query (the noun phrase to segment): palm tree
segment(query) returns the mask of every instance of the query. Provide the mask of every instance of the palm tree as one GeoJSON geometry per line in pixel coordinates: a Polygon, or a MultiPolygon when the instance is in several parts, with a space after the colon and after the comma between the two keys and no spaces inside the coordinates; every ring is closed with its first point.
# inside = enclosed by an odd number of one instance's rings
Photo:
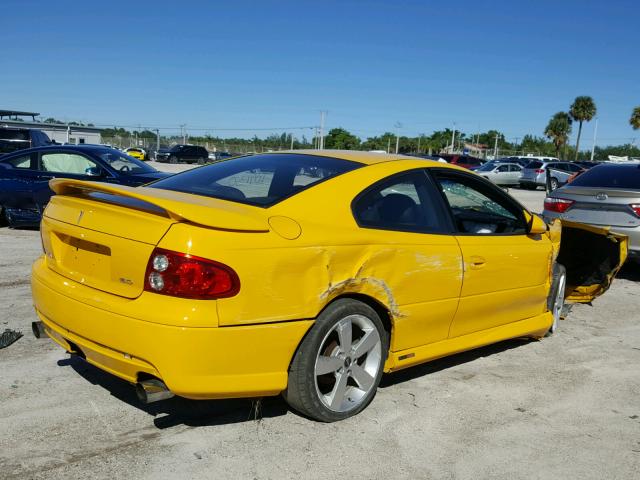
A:
{"type": "Polygon", "coordinates": [[[591,121],[597,112],[596,106],[592,98],[588,96],[577,96],[570,108],[569,113],[572,119],[579,123],[579,127],[576,144],[575,160],[578,159],[580,139],[583,121],[591,121]]]}
{"type": "Polygon", "coordinates": [[[640,106],[636,107],[635,107],[630,118],[629,122],[634,130],[640,129],[640,106]]]}
{"type": "Polygon", "coordinates": [[[560,148],[567,143],[571,130],[571,126],[572,120],[570,115],[565,112],[557,112],[550,120],[544,132],[544,135],[553,141],[556,152],[556,157],[560,158],[560,148]]]}

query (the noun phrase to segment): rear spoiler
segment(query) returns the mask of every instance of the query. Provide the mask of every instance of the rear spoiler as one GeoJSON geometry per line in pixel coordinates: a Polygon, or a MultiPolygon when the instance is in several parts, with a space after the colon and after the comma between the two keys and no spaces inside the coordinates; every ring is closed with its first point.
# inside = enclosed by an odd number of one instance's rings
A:
{"type": "MultiPolygon", "coordinates": [[[[211,228],[234,231],[259,232],[268,232],[269,228],[267,217],[259,207],[255,207],[235,202],[157,188],[141,187],[132,187],[100,182],[83,181],[71,179],[53,179],[49,181],[50,188],[58,195],[86,197],[96,201],[101,200],[90,195],[97,193],[139,200],[162,210],[173,220],[188,222],[211,228]]],[[[132,208],[130,204],[122,206],[132,208]]]]}

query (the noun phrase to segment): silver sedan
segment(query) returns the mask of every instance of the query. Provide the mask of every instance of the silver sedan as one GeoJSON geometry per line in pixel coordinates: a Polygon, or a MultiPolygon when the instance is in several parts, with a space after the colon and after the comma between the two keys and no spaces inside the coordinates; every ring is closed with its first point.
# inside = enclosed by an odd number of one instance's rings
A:
{"type": "Polygon", "coordinates": [[[476,173],[498,185],[519,185],[519,180],[523,170],[522,166],[516,163],[498,163],[490,162],[475,170],[476,173]]]}
{"type": "Polygon", "coordinates": [[[610,226],[613,232],[629,236],[629,256],[640,260],[640,163],[622,164],[605,164],[599,165],[581,174],[570,183],[550,193],[545,200],[543,216],[547,219],[560,218],[576,222],[599,226],[610,226]]]}

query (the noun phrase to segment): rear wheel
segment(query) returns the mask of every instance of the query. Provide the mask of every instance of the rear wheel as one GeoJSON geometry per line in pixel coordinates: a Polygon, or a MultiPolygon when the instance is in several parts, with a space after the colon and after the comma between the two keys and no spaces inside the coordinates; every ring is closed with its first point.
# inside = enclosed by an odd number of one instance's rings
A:
{"type": "Polygon", "coordinates": [[[547,332],[547,336],[554,334],[557,329],[564,305],[564,299],[566,287],[566,270],[564,266],[560,264],[555,264],[553,274],[552,283],[548,299],[548,310],[553,314],[553,323],[547,332]]]}
{"type": "Polygon", "coordinates": [[[205,163],[205,159],[203,157],[199,157],[197,160],[197,162],[200,166],[201,165],[205,163]]]}
{"type": "Polygon", "coordinates": [[[169,157],[169,163],[173,164],[177,164],[178,162],[178,161],[177,157],[172,155],[172,156],[169,157]]]}
{"type": "Polygon", "coordinates": [[[557,179],[554,177],[553,176],[550,180],[550,187],[552,191],[557,189],[559,187],[559,183],[557,179]]]}
{"type": "Polygon", "coordinates": [[[319,421],[330,422],[341,420],[357,414],[365,408],[374,397],[381,378],[388,348],[388,336],[376,311],[364,303],[350,299],[340,299],[330,305],[322,312],[296,352],[290,368],[288,386],[284,396],[291,407],[303,414],[319,421]]]}

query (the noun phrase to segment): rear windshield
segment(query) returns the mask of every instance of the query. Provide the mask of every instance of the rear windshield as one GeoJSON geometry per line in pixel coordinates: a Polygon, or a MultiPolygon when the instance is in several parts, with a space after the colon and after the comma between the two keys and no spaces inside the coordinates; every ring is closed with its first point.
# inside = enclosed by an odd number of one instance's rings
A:
{"type": "Polygon", "coordinates": [[[28,130],[18,130],[4,129],[0,129],[0,139],[5,140],[11,140],[30,141],[30,136],[28,130]]]}
{"type": "Polygon", "coordinates": [[[199,168],[193,169],[153,183],[150,187],[189,193],[265,207],[270,206],[315,184],[362,166],[360,163],[335,158],[310,155],[292,154],[261,154],[251,156],[239,157],[221,161],[199,168]]]}
{"type": "Polygon", "coordinates": [[[596,187],[599,188],[614,188],[640,190],[640,164],[632,165],[601,165],[593,167],[573,180],[570,186],[596,187]]]}
{"type": "Polygon", "coordinates": [[[525,168],[530,169],[539,169],[541,166],[542,168],[543,163],[539,161],[530,161],[526,166],[525,168]]]}

